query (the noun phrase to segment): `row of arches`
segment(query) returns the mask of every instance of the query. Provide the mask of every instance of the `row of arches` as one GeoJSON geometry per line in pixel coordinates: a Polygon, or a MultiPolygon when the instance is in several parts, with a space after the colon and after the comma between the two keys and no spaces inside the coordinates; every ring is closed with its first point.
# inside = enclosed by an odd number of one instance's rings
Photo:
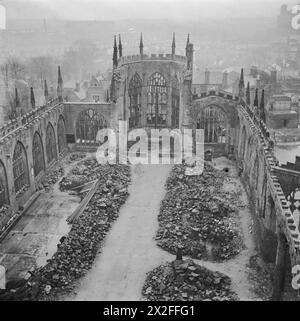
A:
{"type": "Polygon", "coordinates": [[[238,151],[240,160],[243,160],[244,166],[244,171],[248,172],[249,182],[251,187],[254,193],[254,198],[258,211],[263,219],[267,218],[266,217],[266,211],[268,206],[271,214],[269,218],[270,228],[272,230],[276,220],[276,218],[273,214],[273,210],[275,210],[272,205],[273,199],[268,193],[268,188],[267,175],[265,171],[266,166],[264,158],[257,147],[257,144],[255,140],[254,136],[247,134],[246,128],[247,127],[243,126],[241,131],[240,142],[238,151]]]}
{"type": "MultiPolygon", "coordinates": [[[[171,90],[171,127],[179,127],[179,117],[180,93],[179,82],[177,76],[174,77],[170,85],[167,82],[165,77],[160,72],[156,72],[147,80],[146,93],[147,98],[146,115],[146,124],[152,126],[158,126],[167,125],[169,96],[169,87],[171,90]]],[[[141,77],[135,72],[129,83],[128,95],[129,97],[129,128],[138,127],[141,125],[142,109],[142,101],[143,83],[141,77]]]]}
{"type": "MultiPolygon", "coordinates": [[[[20,195],[29,188],[30,181],[29,176],[29,170],[28,157],[26,149],[22,143],[18,141],[15,146],[12,161],[13,179],[16,196],[20,195]]],[[[60,116],[58,121],[57,128],[58,145],[56,143],[56,139],[53,125],[49,122],[46,129],[46,152],[47,164],[51,164],[57,157],[57,145],[59,154],[63,152],[66,146],[65,124],[62,116],[60,116]]],[[[36,131],[34,134],[32,141],[32,148],[33,170],[34,176],[36,177],[46,169],[46,165],[43,142],[40,133],[36,131]]],[[[0,208],[10,203],[9,198],[7,175],[5,167],[2,161],[0,161],[0,208]]]]}

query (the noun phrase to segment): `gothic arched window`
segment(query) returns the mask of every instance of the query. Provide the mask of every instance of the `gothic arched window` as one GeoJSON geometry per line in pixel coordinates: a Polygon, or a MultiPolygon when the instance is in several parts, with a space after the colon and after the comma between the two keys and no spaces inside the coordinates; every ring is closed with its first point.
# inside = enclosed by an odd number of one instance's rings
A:
{"type": "Polygon", "coordinates": [[[172,113],[171,117],[172,121],[172,127],[174,127],[178,128],[179,126],[179,107],[180,102],[179,83],[177,77],[176,75],[172,82],[171,95],[171,103],[172,113]]]}
{"type": "Polygon", "coordinates": [[[205,108],[199,113],[197,121],[197,129],[204,129],[205,139],[205,143],[226,143],[227,127],[227,118],[224,112],[218,107],[211,106],[206,108],[205,108]]]}
{"type": "Polygon", "coordinates": [[[66,140],[65,127],[65,123],[63,118],[60,114],[57,126],[58,144],[59,153],[61,154],[65,149],[66,147],[66,140]]]}
{"type": "Polygon", "coordinates": [[[15,191],[17,196],[27,190],[29,186],[29,178],[28,171],[27,156],[25,148],[22,143],[18,142],[17,143],[14,150],[13,159],[13,171],[14,181],[15,191]]]}
{"type": "Polygon", "coordinates": [[[148,82],[147,91],[147,125],[166,125],[167,121],[167,88],[166,81],[162,74],[155,72],[150,78],[148,82]]]}
{"type": "Polygon", "coordinates": [[[44,152],[42,141],[39,133],[37,132],[35,132],[33,139],[33,148],[32,146],[33,161],[34,173],[35,177],[45,169],[44,152]]]}
{"type": "Polygon", "coordinates": [[[142,81],[140,77],[136,72],[130,81],[128,93],[129,94],[130,104],[129,128],[136,127],[140,126],[141,112],[141,107],[142,87],[142,81]]]}
{"type": "Polygon", "coordinates": [[[9,204],[8,187],[7,176],[5,168],[3,163],[0,160],[0,207],[1,209],[4,205],[8,205],[9,204]]]}
{"type": "Polygon", "coordinates": [[[52,162],[53,160],[57,159],[57,152],[56,143],[55,132],[53,127],[51,123],[48,123],[48,125],[46,131],[46,149],[47,159],[48,163],[52,162]]]}
{"type": "Polygon", "coordinates": [[[97,144],[96,137],[97,139],[97,134],[99,130],[107,127],[107,123],[104,117],[100,114],[91,109],[88,110],[80,112],[76,123],[76,142],[82,144],[97,144]]]}

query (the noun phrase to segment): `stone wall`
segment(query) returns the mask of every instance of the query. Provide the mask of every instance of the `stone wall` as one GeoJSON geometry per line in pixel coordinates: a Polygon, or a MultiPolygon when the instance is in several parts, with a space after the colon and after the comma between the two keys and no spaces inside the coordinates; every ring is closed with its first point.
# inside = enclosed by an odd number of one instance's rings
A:
{"type": "Polygon", "coordinates": [[[49,123],[53,126],[55,134],[57,153],[59,156],[58,143],[58,137],[57,126],[59,117],[63,117],[64,122],[65,118],[64,108],[62,104],[56,102],[34,111],[18,120],[19,125],[13,126],[8,124],[0,130],[1,134],[0,141],[0,160],[4,166],[7,178],[9,204],[12,210],[13,211],[7,211],[8,215],[12,215],[14,211],[27,202],[34,193],[43,173],[42,173],[36,177],[34,176],[33,161],[33,145],[32,147],[34,132],[38,132],[41,138],[43,147],[45,163],[45,171],[54,164],[47,160],[46,145],[46,129],[49,123]],[[19,141],[25,148],[27,159],[27,169],[29,180],[29,186],[27,190],[17,196],[15,191],[13,169],[13,157],[15,146],[19,141]]]}
{"type": "Polygon", "coordinates": [[[109,127],[116,128],[118,121],[118,114],[116,105],[112,103],[97,103],[81,102],[71,103],[65,102],[64,107],[66,118],[66,134],[69,135],[74,136],[74,141],[76,141],[76,122],[81,111],[85,111],[92,110],[102,116],[105,120],[109,127]]]}
{"type": "Polygon", "coordinates": [[[252,206],[255,222],[258,228],[258,237],[260,249],[266,260],[274,262],[277,258],[277,245],[279,236],[284,235],[288,245],[292,264],[296,264],[299,260],[299,248],[300,244],[299,231],[289,207],[281,185],[275,170],[278,161],[274,157],[271,140],[262,133],[260,129],[253,121],[243,106],[239,105],[239,125],[237,128],[238,145],[237,146],[237,159],[242,171],[242,177],[246,187],[252,206]]]}

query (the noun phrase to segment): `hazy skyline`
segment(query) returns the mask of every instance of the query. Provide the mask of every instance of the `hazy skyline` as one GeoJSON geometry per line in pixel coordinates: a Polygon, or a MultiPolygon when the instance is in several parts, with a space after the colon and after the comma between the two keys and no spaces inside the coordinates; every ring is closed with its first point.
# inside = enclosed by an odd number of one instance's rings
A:
{"type": "Polygon", "coordinates": [[[163,19],[189,19],[212,18],[217,19],[228,18],[277,17],[281,4],[295,5],[297,2],[289,0],[285,1],[281,0],[29,0],[2,0],[0,3],[6,4],[8,9],[8,16],[24,18],[51,17],[55,16],[66,19],[95,20],[138,19],[154,18],[163,19]],[[37,10],[24,9],[24,6],[31,8],[34,4],[37,10]]]}

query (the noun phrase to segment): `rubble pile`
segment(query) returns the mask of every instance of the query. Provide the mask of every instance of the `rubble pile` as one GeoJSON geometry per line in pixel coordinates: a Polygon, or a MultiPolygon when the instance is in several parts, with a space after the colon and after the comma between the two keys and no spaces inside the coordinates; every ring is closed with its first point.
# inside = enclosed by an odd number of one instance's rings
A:
{"type": "MultiPolygon", "coordinates": [[[[81,215],[75,221],[70,232],[67,236],[62,238],[57,251],[44,267],[35,270],[25,286],[17,290],[14,294],[14,300],[41,300],[54,299],[71,291],[75,285],[75,281],[81,277],[90,269],[97,254],[100,250],[104,240],[113,222],[117,219],[119,210],[121,206],[126,200],[128,196],[127,188],[130,181],[130,171],[128,166],[118,165],[101,165],[101,173],[98,173],[98,177],[101,181],[98,189],[81,215]]],[[[6,293],[6,299],[9,299],[12,294],[6,293]]]]}
{"type": "Polygon", "coordinates": [[[192,260],[180,261],[182,260],[176,260],[173,262],[162,265],[148,273],[142,292],[148,301],[234,301],[238,300],[237,295],[232,291],[230,278],[219,272],[213,272],[203,267],[198,265],[192,260]]]}
{"type": "Polygon", "coordinates": [[[64,170],[62,166],[60,165],[56,165],[55,168],[50,170],[51,171],[46,172],[41,181],[41,182],[38,187],[39,190],[43,189],[47,190],[59,180],[64,174],[64,170]]]}
{"type": "Polygon", "coordinates": [[[76,162],[85,158],[86,158],[86,154],[85,153],[81,153],[77,152],[79,153],[74,153],[70,154],[69,159],[70,162],[76,162]]]}
{"type": "Polygon", "coordinates": [[[89,182],[93,181],[97,179],[103,175],[102,169],[103,165],[99,164],[96,159],[87,159],[83,161],[78,163],[70,172],[67,176],[62,179],[60,183],[60,190],[62,191],[66,191],[71,190],[79,186],[81,186],[89,182]]]}
{"type": "Polygon", "coordinates": [[[202,175],[190,176],[185,175],[185,166],[181,165],[175,166],[171,173],[166,185],[167,193],[165,198],[162,202],[159,217],[159,227],[156,237],[159,246],[172,254],[176,254],[178,248],[182,248],[183,255],[186,255],[196,259],[209,259],[219,261],[230,259],[240,252],[242,245],[242,240],[234,217],[238,206],[238,195],[234,192],[229,193],[221,190],[226,176],[225,172],[215,169],[208,164],[205,164],[205,169],[202,175]]]}

